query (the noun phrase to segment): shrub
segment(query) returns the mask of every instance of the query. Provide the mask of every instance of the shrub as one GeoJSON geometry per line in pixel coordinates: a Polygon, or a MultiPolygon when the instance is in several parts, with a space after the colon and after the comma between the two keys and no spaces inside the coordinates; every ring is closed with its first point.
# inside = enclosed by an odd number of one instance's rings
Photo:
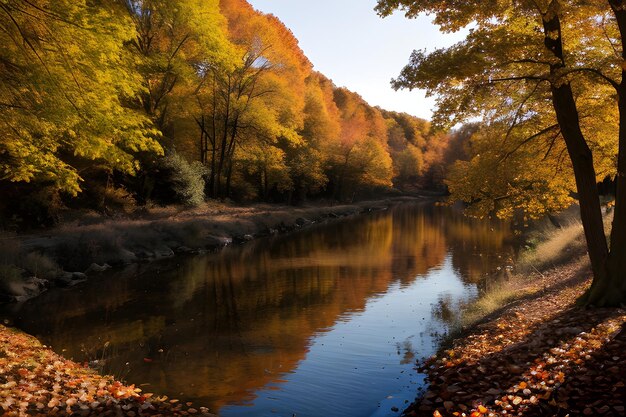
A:
{"type": "Polygon", "coordinates": [[[155,201],[163,204],[178,203],[190,206],[197,206],[203,203],[205,199],[204,191],[205,187],[204,176],[206,172],[205,168],[201,163],[197,161],[190,163],[181,155],[175,152],[171,152],[161,160],[156,178],[155,187],[152,197],[155,201]]]}

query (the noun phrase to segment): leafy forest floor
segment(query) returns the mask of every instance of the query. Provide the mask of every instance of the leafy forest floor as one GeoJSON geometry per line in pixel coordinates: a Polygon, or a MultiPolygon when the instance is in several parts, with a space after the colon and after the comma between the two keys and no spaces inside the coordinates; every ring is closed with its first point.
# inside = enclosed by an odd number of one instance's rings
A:
{"type": "Polygon", "coordinates": [[[0,325],[0,406],[3,416],[127,416],[131,417],[142,415],[147,416],[196,415],[213,416],[206,407],[194,408],[193,404],[145,393],[133,385],[126,385],[107,376],[102,376],[88,367],[66,359],[53,352],[50,348],[43,345],[36,339],[17,330],[0,325]]]}
{"type": "Polygon", "coordinates": [[[426,373],[431,384],[404,413],[408,416],[624,416],[626,393],[624,378],[626,374],[626,309],[583,309],[576,306],[575,301],[590,284],[590,272],[586,261],[580,259],[543,272],[537,271],[518,285],[515,300],[501,307],[467,330],[453,341],[450,348],[419,364],[420,371],[426,373]]]}

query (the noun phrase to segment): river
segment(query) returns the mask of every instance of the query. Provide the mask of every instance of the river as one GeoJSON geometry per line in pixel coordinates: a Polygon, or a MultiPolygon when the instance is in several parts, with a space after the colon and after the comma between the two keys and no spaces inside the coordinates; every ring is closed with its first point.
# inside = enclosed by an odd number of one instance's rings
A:
{"type": "Polygon", "coordinates": [[[254,241],[213,254],[173,258],[168,261],[130,266],[126,270],[95,277],[73,288],[52,290],[19,306],[13,306],[10,313],[16,326],[34,335],[60,353],[79,361],[90,361],[104,371],[153,392],[206,406],[219,416],[353,417],[398,415],[424,383],[423,376],[414,371],[416,359],[433,355],[462,303],[469,303],[478,295],[487,275],[511,263],[515,251],[509,224],[468,219],[459,210],[427,204],[403,204],[386,211],[314,226],[297,233],[254,241]]]}

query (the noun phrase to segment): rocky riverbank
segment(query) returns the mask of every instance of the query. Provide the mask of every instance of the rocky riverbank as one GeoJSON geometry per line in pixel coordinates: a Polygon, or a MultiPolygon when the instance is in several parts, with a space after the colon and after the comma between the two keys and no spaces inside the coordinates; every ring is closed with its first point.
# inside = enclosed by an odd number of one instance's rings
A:
{"type": "Polygon", "coordinates": [[[27,235],[5,235],[0,238],[0,302],[19,302],[35,296],[53,286],[70,286],[108,269],[122,266],[137,262],[146,262],[171,257],[179,254],[200,253],[218,250],[226,245],[246,242],[256,238],[290,232],[312,225],[348,217],[363,213],[386,209],[395,204],[423,201],[427,198],[405,197],[379,201],[362,202],[348,205],[295,207],[268,205],[257,205],[246,207],[217,203],[211,203],[195,209],[185,209],[172,207],[154,209],[138,215],[111,219],[93,215],[84,215],[42,233],[27,235]]]}
{"type": "Polygon", "coordinates": [[[430,385],[405,412],[406,416],[611,416],[624,416],[626,393],[624,378],[626,374],[626,309],[582,309],[575,306],[575,301],[589,285],[591,273],[585,260],[572,262],[537,274],[520,285],[519,293],[524,295],[494,313],[453,342],[450,348],[419,364],[420,371],[427,375],[430,385]]]}

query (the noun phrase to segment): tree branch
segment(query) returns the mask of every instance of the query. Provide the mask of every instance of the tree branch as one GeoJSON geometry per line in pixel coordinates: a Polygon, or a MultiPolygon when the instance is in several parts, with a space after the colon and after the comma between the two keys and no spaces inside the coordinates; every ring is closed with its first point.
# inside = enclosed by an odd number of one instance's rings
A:
{"type": "Polygon", "coordinates": [[[568,75],[573,73],[584,72],[588,72],[597,76],[598,76],[606,81],[613,87],[617,90],[619,88],[619,84],[614,80],[603,73],[599,70],[595,68],[583,67],[579,67],[577,68],[573,68],[561,71],[561,72],[557,80],[562,78],[568,75]]]}
{"type": "Polygon", "coordinates": [[[502,163],[523,146],[536,138],[545,134],[554,129],[559,127],[559,123],[547,127],[527,138],[518,144],[513,150],[509,151],[503,156],[499,162],[502,163]]]}

